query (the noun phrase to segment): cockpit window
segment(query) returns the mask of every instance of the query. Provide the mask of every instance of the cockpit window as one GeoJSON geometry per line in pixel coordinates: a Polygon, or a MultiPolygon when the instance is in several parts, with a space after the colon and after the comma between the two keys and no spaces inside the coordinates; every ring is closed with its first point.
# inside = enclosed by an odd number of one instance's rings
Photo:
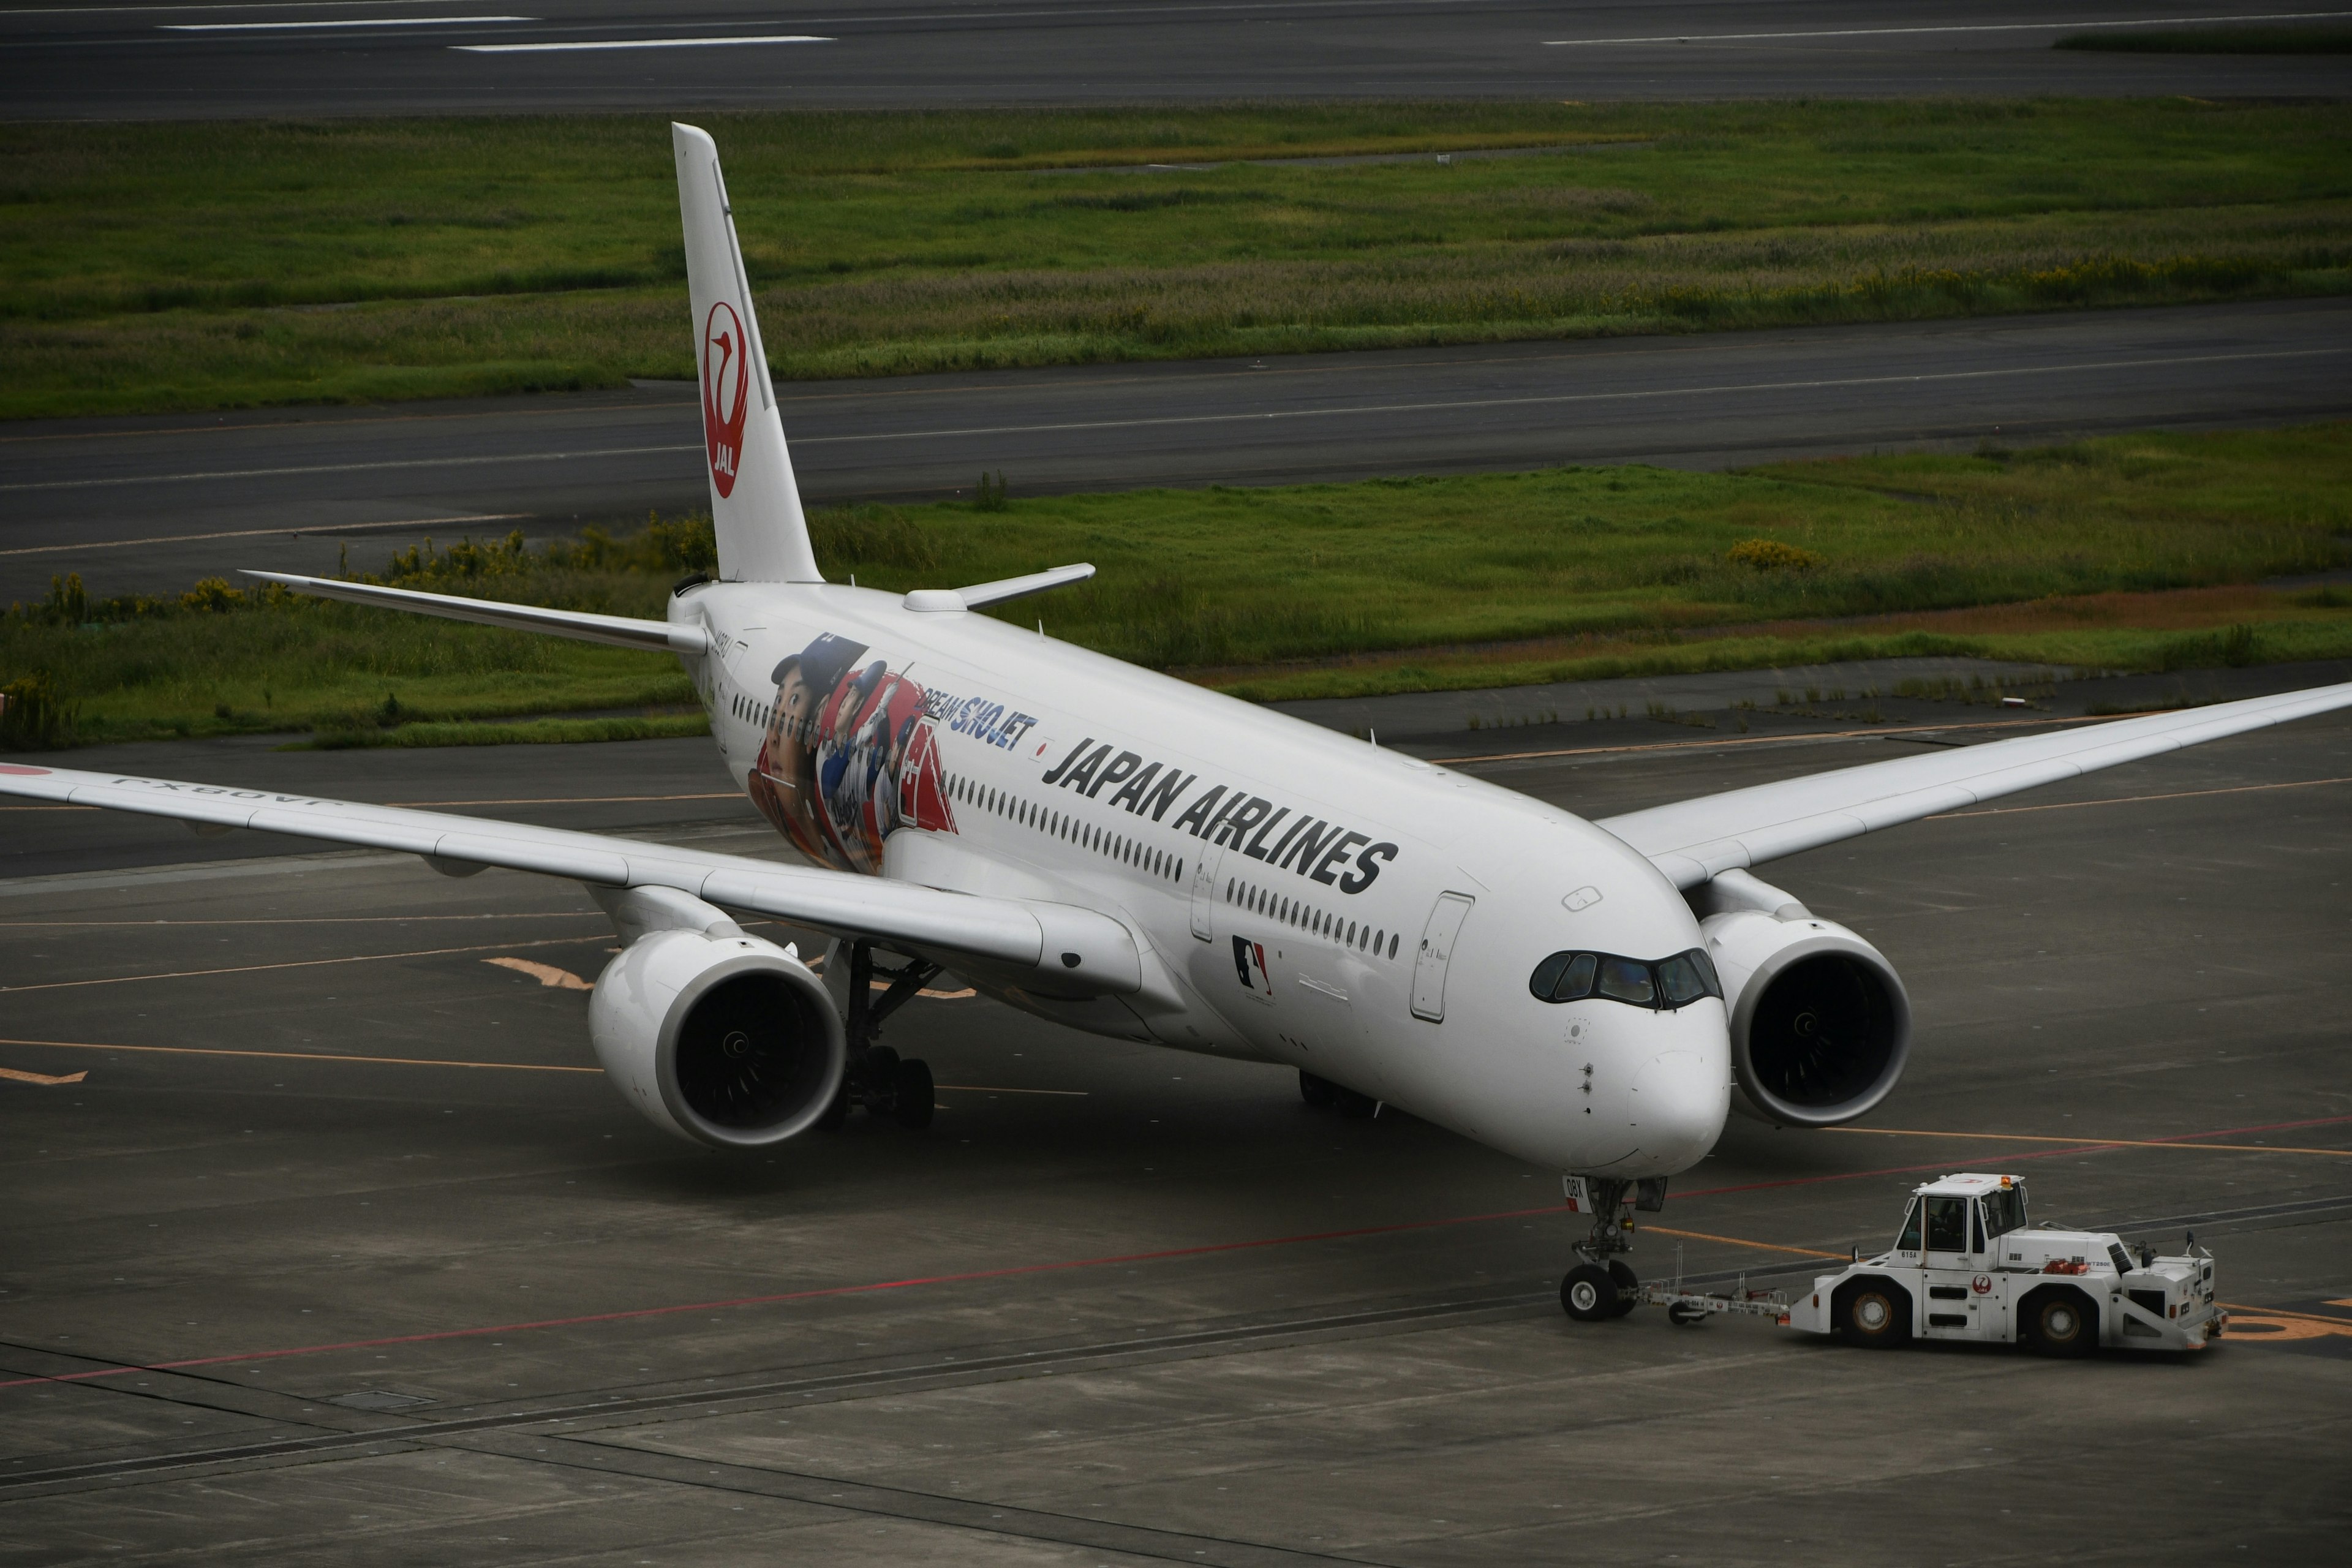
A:
{"type": "Polygon", "coordinates": [[[1614,1000],[1640,1005],[1654,1005],[1657,990],[1649,964],[1625,958],[1608,957],[1600,963],[1599,994],[1614,1000]]]}
{"type": "Polygon", "coordinates": [[[1551,953],[1537,965],[1529,980],[1530,993],[1540,1000],[1555,1003],[1574,1001],[1596,994],[1631,1005],[1673,1011],[1706,996],[1722,997],[1721,984],[1705,952],[1693,950],[1656,962],[1599,953],[1567,951],[1551,953]]]}

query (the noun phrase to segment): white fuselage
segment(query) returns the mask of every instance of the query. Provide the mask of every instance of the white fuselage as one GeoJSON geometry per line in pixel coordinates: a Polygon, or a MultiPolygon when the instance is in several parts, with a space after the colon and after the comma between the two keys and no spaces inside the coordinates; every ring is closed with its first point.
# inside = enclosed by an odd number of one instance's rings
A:
{"type": "Polygon", "coordinates": [[[1643,1176],[1685,1170],[1713,1147],[1727,1110],[1731,1069],[1725,1008],[1711,996],[1670,1011],[1600,999],[1553,1005],[1531,995],[1528,976],[1546,954],[1570,948],[1654,961],[1701,946],[1697,920],[1677,890],[1644,858],[1588,822],[1519,795],[966,611],[915,612],[898,595],[836,585],[709,583],[673,597],[669,617],[713,633],[711,656],[691,662],[729,770],[800,851],[819,863],[959,891],[1076,904],[1123,921],[1145,955],[1145,985],[1138,994],[1066,1002],[970,977],[1013,1005],[1091,1031],[1303,1069],[1533,1162],[1592,1174],[1643,1176]]]}

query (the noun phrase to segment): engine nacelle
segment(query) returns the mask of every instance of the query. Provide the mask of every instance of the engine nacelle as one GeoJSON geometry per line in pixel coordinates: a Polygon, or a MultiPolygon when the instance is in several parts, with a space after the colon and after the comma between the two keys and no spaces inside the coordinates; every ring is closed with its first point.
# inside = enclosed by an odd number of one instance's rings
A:
{"type": "Polygon", "coordinates": [[[717,1148],[755,1148],[781,1142],[807,1129],[822,1115],[839,1090],[847,1060],[845,1027],[817,976],[781,948],[719,922],[709,930],[658,929],[637,937],[604,971],[591,994],[590,1028],[594,1049],[614,1085],[635,1108],[665,1131],[717,1148]]]}
{"type": "Polygon", "coordinates": [[[1823,1127],[1855,1120],[1875,1107],[1895,1086],[1906,1062],[1911,1033],[1910,1002],[1899,977],[1880,952],[1848,928],[1814,917],[1790,897],[1743,875],[1708,898],[1694,893],[1704,934],[1727,996],[1734,1070],[1738,1089],[1734,1108],[1779,1125],[1823,1127]]]}

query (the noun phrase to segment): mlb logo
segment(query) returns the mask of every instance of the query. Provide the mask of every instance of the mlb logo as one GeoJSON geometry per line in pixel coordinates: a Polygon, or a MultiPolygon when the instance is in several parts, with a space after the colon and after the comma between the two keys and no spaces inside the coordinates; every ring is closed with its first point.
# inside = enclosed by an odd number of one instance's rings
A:
{"type": "Polygon", "coordinates": [[[1270,1004],[1275,996],[1263,945],[1244,937],[1236,936],[1232,939],[1237,975],[1241,984],[1255,1000],[1270,1004]]]}

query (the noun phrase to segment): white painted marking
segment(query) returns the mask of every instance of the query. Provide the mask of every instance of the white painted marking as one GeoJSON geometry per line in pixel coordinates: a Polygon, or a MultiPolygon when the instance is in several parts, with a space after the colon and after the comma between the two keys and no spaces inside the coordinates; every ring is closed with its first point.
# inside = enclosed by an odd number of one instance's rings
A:
{"type": "MultiPolygon", "coordinates": [[[[1957,372],[1695,385],[1628,391],[1370,405],[1340,405],[1278,411],[924,429],[793,438],[798,447],[967,437],[1174,427],[1405,413],[1470,411],[1506,407],[1637,402],[1675,397],[1876,386],[1918,385],[2076,373],[2294,359],[2352,354],[2352,345],[2298,350],[2160,357],[1957,372]]],[[[500,454],[465,458],[398,459],[357,463],[0,484],[0,493],[104,488],[152,483],[575,460],[631,455],[705,451],[701,442],[587,450],[500,454]]]]}
{"type": "Polygon", "coordinates": [[[696,47],[753,45],[792,45],[837,41],[832,37],[800,35],[773,35],[503,44],[449,47],[457,52],[500,53],[565,52],[696,47]]]}
{"type": "Polygon", "coordinates": [[[463,16],[391,17],[332,20],[303,20],[223,23],[173,24],[159,25],[159,30],[192,33],[252,31],[268,31],[524,23],[540,20],[535,17],[518,16],[463,16]]]}
{"type": "Polygon", "coordinates": [[[2347,10],[2231,16],[2173,16],[2125,20],[2088,20],[2001,24],[1958,25],[1770,32],[1564,39],[1545,41],[1545,47],[1577,47],[1607,45],[1679,44],[1797,38],[2074,30],[2342,18],[2352,16],[2347,10]]]}
{"type": "Polygon", "coordinates": [[[378,532],[399,529],[513,520],[529,515],[524,513],[475,514],[353,524],[341,528],[272,528],[19,548],[0,550],[0,557],[67,552],[169,543],[251,537],[331,535],[358,531],[378,532]]]}

